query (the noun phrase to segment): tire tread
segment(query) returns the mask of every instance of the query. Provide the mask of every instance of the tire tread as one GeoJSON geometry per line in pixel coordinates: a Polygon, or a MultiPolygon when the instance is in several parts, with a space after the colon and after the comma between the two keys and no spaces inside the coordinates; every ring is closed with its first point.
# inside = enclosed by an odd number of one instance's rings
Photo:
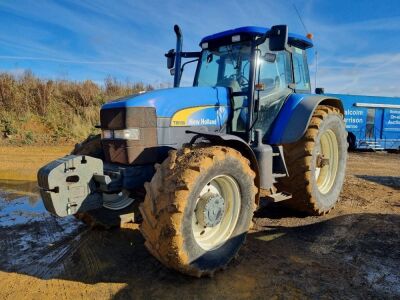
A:
{"type": "MultiPolygon", "coordinates": [[[[173,150],[170,151],[168,157],[157,171],[150,183],[145,185],[146,191],[145,201],[141,204],[139,208],[143,216],[143,220],[140,229],[146,241],[145,244],[150,253],[166,266],[192,276],[198,277],[205,276],[212,276],[216,270],[201,270],[190,264],[187,254],[183,248],[183,237],[181,231],[183,218],[183,214],[190,191],[200,173],[213,165],[216,161],[224,159],[228,156],[237,157],[240,161],[244,172],[248,172],[254,180],[255,174],[249,166],[248,160],[242,156],[239,152],[231,148],[218,146],[211,147],[203,147],[185,148],[179,151],[173,150]],[[151,208],[154,203],[155,209],[151,208]]],[[[257,190],[253,189],[254,198],[257,190]]],[[[255,202],[252,209],[255,210],[255,202]]]]}
{"type": "Polygon", "coordinates": [[[292,194],[293,198],[287,201],[287,205],[291,208],[300,211],[313,215],[323,215],[329,213],[332,208],[328,210],[324,210],[318,206],[318,203],[312,193],[311,167],[313,148],[315,147],[316,141],[320,126],[324,119],[330,114],[336,114],[343,118],[343,116],[339,109],[335,107],[327,105],[319,105],[315,110],[309,125],[303,137],[298,141],[294,143],[284,145],[284,153],[289,172],[289,177],[279,178],[277,186],[278,190],[289,192],[292,194]]]}

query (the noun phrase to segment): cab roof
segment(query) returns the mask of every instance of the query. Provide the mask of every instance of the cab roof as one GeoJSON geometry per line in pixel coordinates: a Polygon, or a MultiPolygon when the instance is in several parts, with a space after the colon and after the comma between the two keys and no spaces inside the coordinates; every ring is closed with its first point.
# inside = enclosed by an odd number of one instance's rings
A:
{"type": "MultiPolygon", "coordinates": [[[[239,35],[244,34],[248,36],[261,36],[268,32],[270,29],[265,27],[248,26],[244,27],[240,27],[235,29],[228,30],[207,36],[201,40],[200,45],[205,42],[215,41],[229,37],[235,35],[239,35]]],[[[307,49],[312,47],[313,45],[312,41],[308,38],[304,36],[296,34],[290,33],[288,35],[288,43],[293,46],[303,49],[307,49]]]]}

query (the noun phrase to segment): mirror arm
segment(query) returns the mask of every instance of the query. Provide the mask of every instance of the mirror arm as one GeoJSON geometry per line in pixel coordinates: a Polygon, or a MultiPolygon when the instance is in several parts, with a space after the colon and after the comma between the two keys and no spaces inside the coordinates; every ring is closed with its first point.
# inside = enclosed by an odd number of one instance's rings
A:
{"type": "Polygon", "coordinates": [[[184,67],[188,64],[199,60],[198,57],[197,59],[191,60],[184,63],[181,68],[180,72],[180,76],[179,80],[180,82],[184,69],[184,67]]]}
{"type": "Polygon", "coordinates": [[[269,31],[267,31],[264,35],[256,40],[256,46],[263,44],[269,36],[269,31]]]}
{"type": "Polygon", "coordinates": [[[185,65],[186,65],[193,62],[198,61],[198,59],[193,59],[195,60],[191,60],[184,63],[181,68],[181,72],[183,72],[185,65]]]}
{"type": "Polygon", "coordinates": [[[201,52],[181,52],[181,57],[186,58],[199,58],[201,56],[201,52]]]}

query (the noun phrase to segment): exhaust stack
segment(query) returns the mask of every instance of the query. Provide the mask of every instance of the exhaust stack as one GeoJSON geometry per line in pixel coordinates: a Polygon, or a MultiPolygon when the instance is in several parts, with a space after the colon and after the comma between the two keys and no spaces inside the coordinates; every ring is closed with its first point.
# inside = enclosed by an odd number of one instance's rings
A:
{"type": "Polygon", "coordinates": [[[182,47],[183,41],[182,32],[179,26],[178,25],[174,25],[174,30],[177,38],[176,47],[176,51],[175,56],[176,54],[175,64],[174,83],[174,87],[179,87],[180,83],[181,75],[181,57],[182,47]]]}

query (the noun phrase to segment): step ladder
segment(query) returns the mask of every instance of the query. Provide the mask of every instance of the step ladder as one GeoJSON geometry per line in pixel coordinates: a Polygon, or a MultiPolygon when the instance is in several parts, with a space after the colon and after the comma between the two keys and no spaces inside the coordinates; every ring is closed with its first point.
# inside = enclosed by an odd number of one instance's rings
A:
{"type": "Polygon", "coordinates": [[[270,202],[274,202],[274,203],[288,200],[292,198],[292,195],[289,193],[282,191],[284,192],[273,193],[275,194],[267,195],[265,198],[270,202]]]}
{"type": "Polygon", "coordinates": [[[377,151],[383,151],[384,149],[380,143],[379,142],[371,141],[361,141],[359,144],[358,149],[363,149],[377,151]]]}

